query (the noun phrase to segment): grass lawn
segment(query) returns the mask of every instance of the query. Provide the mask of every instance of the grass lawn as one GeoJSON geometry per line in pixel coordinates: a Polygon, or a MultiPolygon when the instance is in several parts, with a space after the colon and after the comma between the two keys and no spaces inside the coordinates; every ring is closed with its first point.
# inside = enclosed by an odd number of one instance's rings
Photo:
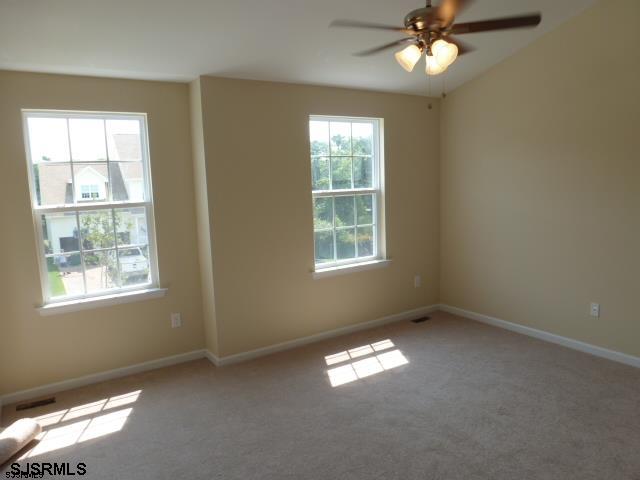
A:
{"type": "Polygon", "coordinates": [[[51,291],[51,296],[55,297],[57,296],[61,296],[66,294],[66,290],[63,282],[58,268],[54,263],[52,258],[48,258],[47,261],[49,283],[51,291]]]}

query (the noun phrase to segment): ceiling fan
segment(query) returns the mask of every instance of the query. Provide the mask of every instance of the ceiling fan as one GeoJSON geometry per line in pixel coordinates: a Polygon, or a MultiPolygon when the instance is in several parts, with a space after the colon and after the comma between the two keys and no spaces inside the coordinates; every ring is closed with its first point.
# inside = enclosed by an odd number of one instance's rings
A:
{"type": "Polygon", "coordinates": [[[384,45],[356,53],[355,56],[367,56],[406,44],[410,44],[395,54],[395,58],[404,69],[410,73],[425,52],[427,75],[436,75],[442,73],[456,60],[457,56],[473,51],[475,48],[452,36],[465,34],[537,26],[541,21],[541,14],[537,13],[505,18],[500,18],[460,23],[455,23],[456,16],[471,4],[474,0],[442,0],[439,6],[432,6],[432,0],[427,0],[426,6],[409,12],[404,18],[404,27],[384,25],[356,20],[336,20],[331,23],[331,27],[352,27],[394,31],[406,34],[406,37],[384,45]]]}

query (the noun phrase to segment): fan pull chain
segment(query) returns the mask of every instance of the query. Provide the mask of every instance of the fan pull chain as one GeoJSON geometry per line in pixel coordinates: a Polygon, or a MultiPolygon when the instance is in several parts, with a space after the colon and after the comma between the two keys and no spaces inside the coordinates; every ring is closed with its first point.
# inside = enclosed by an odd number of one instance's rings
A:
{"type": "Polygon", "coordinates": [[[444,100],[447,96],[446,85],[447,72],[445,71],[442,78],[442,97],[444,100]]]}

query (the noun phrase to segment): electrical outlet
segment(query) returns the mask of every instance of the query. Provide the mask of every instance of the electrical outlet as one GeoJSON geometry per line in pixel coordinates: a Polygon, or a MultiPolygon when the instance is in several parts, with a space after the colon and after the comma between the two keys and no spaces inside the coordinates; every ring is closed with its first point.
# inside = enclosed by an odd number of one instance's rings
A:
{"type": "Polygon", "coordinates": [[[418,288],[421,287],[422,283],[422,280],[421,275],[416,274],[414,277],[414,288],[418,288]]]}
{"type": "Polygon", "coordinates": [[[171,327],[173,328],[177,328],[182,326],[182,322],[181,315],[180,313],[172,313],[171,316],[171,327]]]}
{"type": "Polygon", "coordinates": [[[596,303],[591,303],[590,308],[590,315],[595,318],[599,318],[600,316],[600,304],[596,303]]]}

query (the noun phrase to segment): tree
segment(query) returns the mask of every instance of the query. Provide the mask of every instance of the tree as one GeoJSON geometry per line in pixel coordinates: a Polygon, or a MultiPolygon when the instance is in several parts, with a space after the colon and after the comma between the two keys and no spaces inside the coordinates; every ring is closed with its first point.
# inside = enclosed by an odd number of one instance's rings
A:
{"type": "Polygon", "coordinates": [[[336,134],[331,137],[331,143],[315,140],[311,141],[312,171],[313,188],[317,190],[324,190],[334,188],[351,188],[352,167],[353,169],[353,186],[357,188],[371,186],[372,178],[372,162],[370,157],[372,153],[372,144],[371,137],[361,137],[357,136],[351,137],[336,134]],[[329,152],[333,158],[331,166],[332,170],[332,177],[330,177],[329,152]],[[333,185],[329,184],[329,178],[333,178],[333,185]]]}
{"type": "MultiPolygon", "coordinates": [[[[117,274],[118,269],[116,264],[117,260],[114,248],[116,239],[114,232],[122,232],[120,227],[124,224],[121,212],[117,212],[113,216],[111,210],[100,210],[102,211],[92,212],[81,216],[81,233],[83,250],[106,249],[89,253],[85,255],[85,266],[90,265],[96,265],[100,267],[101,279],[101,287],[106,288],[118,283],[117,274]]],[[[129,221],[125,226],[127,231],[131,228],[132,224],[129,221]]]]}

